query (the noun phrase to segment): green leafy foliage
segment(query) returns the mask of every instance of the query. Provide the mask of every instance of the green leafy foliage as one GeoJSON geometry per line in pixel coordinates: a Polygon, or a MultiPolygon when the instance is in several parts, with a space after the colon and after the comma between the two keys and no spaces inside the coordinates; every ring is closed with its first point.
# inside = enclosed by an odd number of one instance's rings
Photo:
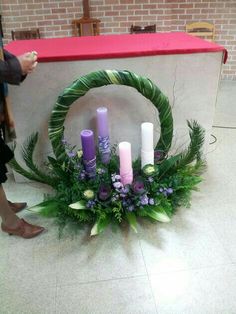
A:
{"type": "Polygon", "coordinates": [[[137,224],[136,215],[132,212],[127,212],[126,215],[126,217],[131,227],[134,231],[135,232],[137,233],[137,224]]]}
{"type": "Polygon", "coordinates": [[[96,221],[94,225],[91,230],[91,236],[93,236],[97,235],[102,232],[103,232],[105,228],[109,225],[110,221],[110,217],[107,215],[101,215],[103,216],[99,216],[96,221]]]}
{"type": "MultiPolygon", "coordinates": [[[[82,163],[82,158],[81,154],[71,154],[71,157],[64,162],[63,168],[70,181],[60,180],[56,186],[56,193],[55,197],[43,203],[39,204],[36,209],[42,208],[42,214],[50,216],[52,214],[57,217],[61,231],[67,223],[72,221],[78,224],[94,224],[91,234],[94,235],[101,233],[110,222],[115,222],[120,223],[125,220],[129,223],[132,229],[137,233],[137,223],[136,216],[144,217],[161,222],[169,222],[171,217],[179,206],[190,206],[191,193],[201,181],[200,174],[205,170],[205,163],[201,160],[196,160],[194,164],[188,165],[178,168],[176,166],[176,161],[180,157],[174,158],[164,159],[163,162],[153,166],[149,165],[140,170],[140,160],[138,159],[132,163],[136,173],[133,184],[125,187],[121,184],[115,155],[111,155],[111,165],[105,168],[98,158],[97,169],[97,176],[93,179],[87,179],[82,163]],[[100,188],[104,185],[109,188],[105,199],[100,199],[100,188]],[[116,170],[116,173],[111,173],[109,169],[116,170]]],[[[68,151],[72,152],[71,147],[68,151]]]]}
{"type": "Polygon", "coordinates": [[[61,202],[54,199],[49,199],[51,200],[46,200],[36,205],[29,208],[28,209],[28,210],[36,213],[40,212],[42,216],[49,217],[57,217],[57,213],[60,207],[64,205],[61,202]]]}

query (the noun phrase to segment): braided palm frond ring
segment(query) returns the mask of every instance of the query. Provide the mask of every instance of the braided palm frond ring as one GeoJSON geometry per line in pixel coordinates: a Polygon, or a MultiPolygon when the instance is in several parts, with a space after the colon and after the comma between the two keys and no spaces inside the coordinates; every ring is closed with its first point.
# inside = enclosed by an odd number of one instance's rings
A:
{"type": "Polygon", "coordinates": [[[54,153],[57,159],[58,160],[63,162],[65,155],[65,150],[62,141],[64,130],[64,123],[66,116],[71,104],[78,99],[86,94],[90,89],[113,84],[118,85],[123,85],[135,88],[140,93],[145,97],[150,100],[157,109],[159,113],[160,127],[161,128],[160,137],[155,149],[163,150],[167,153],[171,145],[173,134],[173,119],[170,105],[168,99],[150,79],[140,76],[132,72],[124,70],[125,71],[113,70],[100,70],[81,77],[68,86],[58,98],[54,106],[49,123],[49,138],[51,141],[54,153]]]}

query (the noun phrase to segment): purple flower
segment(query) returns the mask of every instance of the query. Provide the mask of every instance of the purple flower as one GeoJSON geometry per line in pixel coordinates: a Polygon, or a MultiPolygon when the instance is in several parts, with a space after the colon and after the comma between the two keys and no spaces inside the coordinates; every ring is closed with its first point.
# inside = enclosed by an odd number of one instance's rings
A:
{"type": "Polygon", "coordinates": [[[134,193],[141,194],[145,192],[145,188],[144,183],[143,181],[138,179],[139,180],[134,181],[132,185],[132,190],[133,188],[134,193]]]}
{"type": "Polygon", "coordinates": [[[165,157],[165,152],[162,150],[158,150],[154,151],[154,159],[155,163],[160,163],[165,157]]]}
{"type": "Polygon", "coordinates": [[[147,180],[151,183],[155,180],[151,177],[147,177],[149,178],[147,180]]]}
{"type": "Polygon", "coordinates": [[[113,186],[117,189],[123,188],[123,184],[120,182],[115,182],[114,181],[113,186]]]}
{"type": "Polygon", "coordinates": [[[149,204],[152,205],[156,204],[155,203],[154,199],[152,198],[149,199],[149,204]]]}
{"type": "Polygon", "coordinates": [[[103,184],[101,184],[99,188],[98,195],[99,199],[103,201],[107,200],[110,196],[111,194],[111,190],[110,186],[103,184]]]}
{"type": "Polygon", "coordinates": [[[114,174],[111,175],[112,182],[119,181],[120,181],[121,177],[121,176],[114,173],[114,174]]]}
{"type": "Polygon", "coordinates": [[[86,172],[83,170],[82,170],[79,176],[79,177],[81,180],[85,179],[86,175],[86,172]]]}
{"type": "Polygon", "coordinates": [[[142,205],[147,205],[149,201],[148,197],[146,196],[148,195],[143,195],[140,200],[142,205]]]}
{"type": "Polygon", "coordinates": [[[135,209],[134,205],[129,205],[128,208],[129,211],[133,211],[135,209]]]}
{"type": "Polygon", "coordinates": [[[171,188],[169,188],[166,190],[168,194],[172,194],[173,193],[173,189],[171,188]]]}
{"type": "Polygon", "coordinates": [[[127,194],[128,193],[130,189],[129,190],[129,186],[126,185],[126,186],[121,189],[121,192],[125,194],[127,194]]]}
{"type": "Polygon", "coordinates": [[[75,157],[76,155],[76,153],[72,151],[71,151],[67,153],[68,157],[71,158],[75,157]]]}
{"type": "Polygon", "coordinates": [[[91,208],[94,207],[95,203],[96,205],[95,201],[91,200],[89,200],[86,205],[87,208],[91,208]]]}
{"type": "Polygon", "coordinates": [[[163,188],[160,188],[159,191],[160,192],[165,196],[167,197],[169,195],[173,193],[173,189],[169,187],[170,188],[165,188],[167,187],[163,188]]]}

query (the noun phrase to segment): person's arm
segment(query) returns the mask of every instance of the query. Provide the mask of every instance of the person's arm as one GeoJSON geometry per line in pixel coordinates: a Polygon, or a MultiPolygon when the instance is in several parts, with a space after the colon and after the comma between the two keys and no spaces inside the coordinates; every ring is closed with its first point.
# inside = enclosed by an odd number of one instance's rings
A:
{"type": "Polygon", "coordinates": [[[22,80],[24,79],[27,74],[32,72],[36,66],[37,64],[37,53],[35,52],[29,52],[17,57],[8,52],[4,50],[4,61],[0,61],[0,83],[1,83],[5,82],[10,84],[19,85],[22,80]]]}
{"type": "Polygon", "coordinates": [[[22,80],[22,70],[21,65],[19,61],[15,56],[4,50],[4,61],[0,60],[0,83],[6,82],[10,84],[19,85],[22,80]]]}

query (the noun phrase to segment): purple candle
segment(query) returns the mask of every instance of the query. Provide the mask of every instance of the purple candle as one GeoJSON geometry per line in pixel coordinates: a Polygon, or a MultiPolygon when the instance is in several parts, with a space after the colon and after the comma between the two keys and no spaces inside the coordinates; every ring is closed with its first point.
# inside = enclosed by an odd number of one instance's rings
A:
{"type": "Polygon", "coordinates": [[[99,107],[97,110],[97,117],[98,135],[99,151],[100,153],[102,162],[106,164],[109,163],[110,159],[110,143],[109,136],[108,125],[107,108],[103,107],[99,107]]]}
{"type": "Polygon", "coordinates": [[[93,177],[96,175],[96,158],[95,147],[94,136],[93,131],[89,130],[83,130],[81,133],[81,139],[83,155],[83,160],[85,168],[85,170],[87,173],[88,177],[92,178],[93,177]]]}
{"type": "Polygon", "coordinates": [[[83,154],[83,159],[88,160],[94,159],[95,157],[95,147],[94,136],[93,131],[89,130],[82,130],[81,133],[81,139],[83,154]]]}
{"type": "Polygon", "coordinates": [[[105,137],[109,136],[108,126],[107,109],[108,108],[103,107],[99,107],[97,110],[97,119],[98,131],[98,135],[101,137],[105,137]]]}

